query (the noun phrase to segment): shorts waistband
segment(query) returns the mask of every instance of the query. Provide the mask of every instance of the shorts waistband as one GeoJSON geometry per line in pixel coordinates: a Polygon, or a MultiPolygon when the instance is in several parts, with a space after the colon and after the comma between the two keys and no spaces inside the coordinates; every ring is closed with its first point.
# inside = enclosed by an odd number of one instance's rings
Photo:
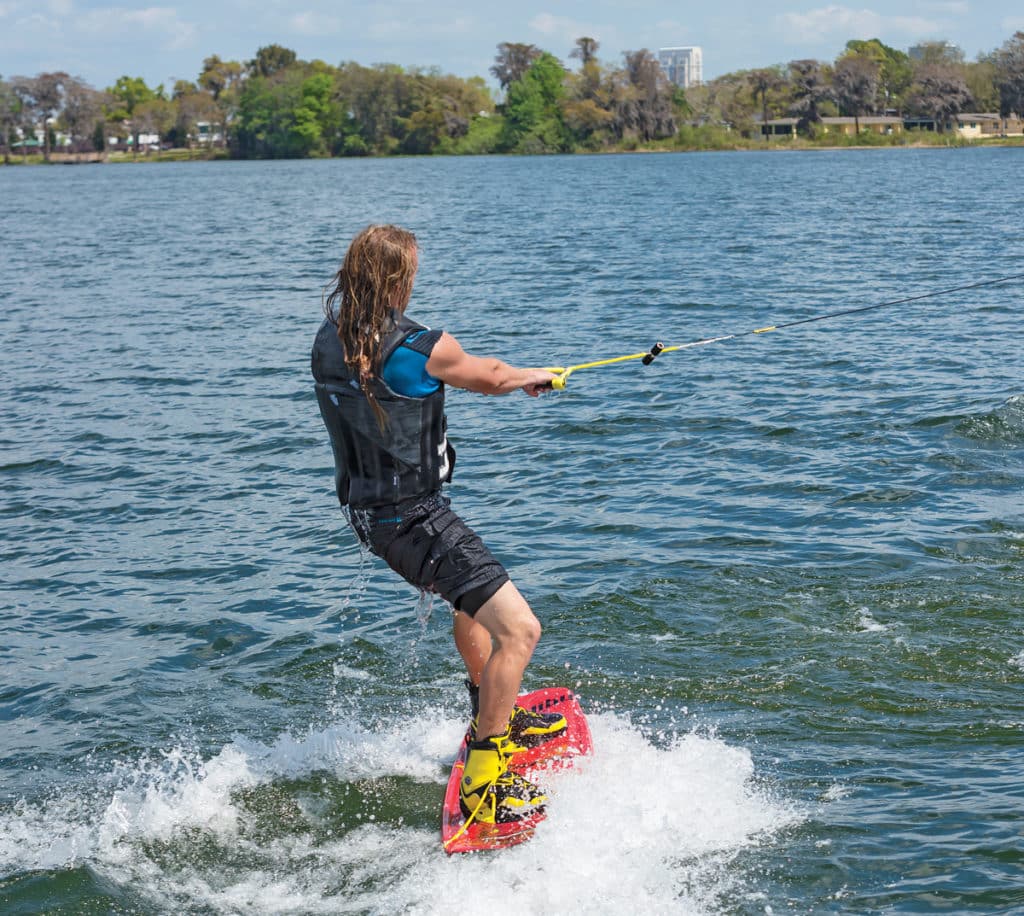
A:
{"type": "Polygon", "coordinates": [[[439,492],[421,499],[396,505],[349,509],[351,520],[358,520],[360,527],[366,529],[400,524],[408,518],[428,513],[440,508],[448,508],[451,499],[439,492]]]}

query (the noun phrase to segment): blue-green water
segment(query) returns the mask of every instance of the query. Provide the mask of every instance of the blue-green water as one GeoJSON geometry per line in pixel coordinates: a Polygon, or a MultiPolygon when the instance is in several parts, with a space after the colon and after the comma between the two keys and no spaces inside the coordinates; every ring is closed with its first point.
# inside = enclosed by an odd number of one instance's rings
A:
{"type": "Polygon", "coordinates": [[[188,164],[2,170],[0,514],[0,911],[7,913],[461,913],[483,886],[489,906],[523,913],[1024,912],[1024,284],[1018,281],[666,355],[646,369],[636,363],[574,374],[566,391],[535,399],[451,393],[448,416],[460,456],[452,499],[505,563],[546,627],[525,686],[576,685],[593,722],[596,756],[551,784],[551,816],[532,843],[497,855],[446,859],[438,841],[443,781],[463,727],[467,704],[442,602],[429,607],[373,558],[361,558],[334,502],[329,452],[308,379],[308,349],[319,321],[320,295],[352,234],[370,221],[398,221],[418,233],[422,263],[411,314],[454,332],[468,349],[527,365],[574,364],[1023,272],[1024,154],[1010,149],[188,164]]]}

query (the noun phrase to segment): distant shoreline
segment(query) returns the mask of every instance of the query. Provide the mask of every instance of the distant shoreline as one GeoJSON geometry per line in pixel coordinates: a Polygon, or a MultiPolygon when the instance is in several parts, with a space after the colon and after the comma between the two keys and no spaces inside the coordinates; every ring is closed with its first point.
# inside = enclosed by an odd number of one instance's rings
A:
{"type": "Polygon", "coordinates": [[[938,139],[915,139],[909,142],[894,143],[820,144],[802,139],[773,140],[769,143],[748,141],[732,144],[698,145],[674,145],[668,140],[630,149],[579,150],[571,153],[520,154],[510,153],[395,155],[355,157],[297,157],[289,160],[262,158],[233,158],[225,151],[190,150],[178,148],[136,156],[123,152],[51,153],[51,162],[45,162],[41,154],[11,155],[9,163],[0,161],[0,166],[91,165],[218,161],[244,162],[297,161],[317,159],[355,159],[462,158],[468,156],[475,158],[497,155],[530,158],[534,155],[541,157],[553,155],[596,155],[710,152],[790,152],[936,149],[940,150],[982,148],[1024,148],[1024,137],[990,138],[979,140],[948,137],[944,142],[938,139]]]}

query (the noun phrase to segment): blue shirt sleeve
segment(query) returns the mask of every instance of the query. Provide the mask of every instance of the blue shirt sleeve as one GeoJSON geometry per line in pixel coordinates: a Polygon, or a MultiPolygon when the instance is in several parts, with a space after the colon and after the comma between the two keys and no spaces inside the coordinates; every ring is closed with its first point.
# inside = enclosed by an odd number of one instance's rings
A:
{"type": "Polygon", "coordinates": [[[413,331],[400,346],[398,346],[382,368],[382,378],[386,385],[398,394],[407,397],[422,398],[434,393],[440,388],[441,382],[427,372],[426,365],[433,345],[440,336],[441,332],[426,330],[413,331]],[[410,344],[419,344],[415,349],[410,344]]]}

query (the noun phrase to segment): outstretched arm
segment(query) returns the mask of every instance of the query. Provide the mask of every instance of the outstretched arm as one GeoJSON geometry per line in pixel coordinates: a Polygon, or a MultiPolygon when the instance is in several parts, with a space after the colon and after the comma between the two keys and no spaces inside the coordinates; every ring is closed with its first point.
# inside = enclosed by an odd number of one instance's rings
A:
{"type": "Polygon", "coordinates": [[[488,395],[503,395],[520,388],[530,396],[536,396],[554,377],[553,373],[543,369],[513,367],[495,358],[473,356],[465,352],[455,338],[444,332],[433,348],[426,365],[429,374],[449,385],[488,395]]]}

